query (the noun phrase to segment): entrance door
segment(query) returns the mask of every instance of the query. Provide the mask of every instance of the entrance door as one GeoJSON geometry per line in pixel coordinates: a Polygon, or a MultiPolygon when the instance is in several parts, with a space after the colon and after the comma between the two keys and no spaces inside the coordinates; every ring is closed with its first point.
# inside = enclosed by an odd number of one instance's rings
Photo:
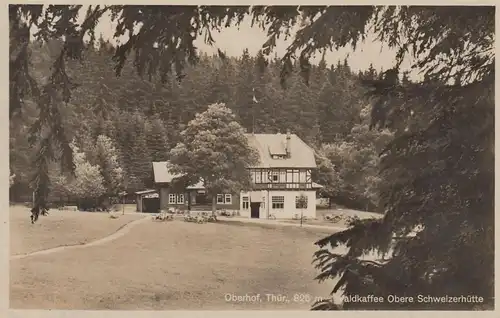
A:
{"type": "Polygon", "coordinates": [[[251,204],[250,202],[251,214],[251,218],[259,218],[260,216],[260,203],[258,202],[252,202],[251,204]]]}

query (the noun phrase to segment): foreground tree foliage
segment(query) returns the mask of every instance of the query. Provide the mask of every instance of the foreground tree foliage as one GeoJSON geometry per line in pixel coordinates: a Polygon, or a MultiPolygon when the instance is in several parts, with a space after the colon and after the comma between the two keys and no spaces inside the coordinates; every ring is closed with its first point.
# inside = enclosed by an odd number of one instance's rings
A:
{"type": "MultiPolygon", "coordinates": [[[[494,105],[494,7],[384,7],[362,6],[330,7],[288,7],[128,6],[90,7],[83,22],[79,25],[75,19],[81,6],[10,5],[9,10],[10,32],[10,110],[12,115],[20,110],[25,100],[36,99],[40,114],[31,127],[31,143],[39,148],[35,161],[35,213],[45,213],[49,182],[48,167],[57,150],[61,150],[63,166],[72,169],[71,149],[62,124],[61,114],[75,86],[65,71],[68,60],[81,58],[84,35],[92,33],[98,19],[109,11],[118,23],[115,36],[129,34],[129,40],[115,50],[116,74],[122,71],[129,53],[134,52],[136,72],[140,75],[166,82],[172,77],[182,81],[187,64],[200,62],[192,41],[199,35],[204,36],[207,43],[212,44],[211,30],[237,25],[247,17],[268,32],[269,40],[261,47],[264,57],[270,54],[278,38],[288,36],[293,28],[299,28],[281,61],[280,81],[284,88],[297,87],[287,81],[297,59],[305,85],[314,85],[309,58],[314,53],[356,44],[365,37],[370,26],[379,39],[397,51],[396,66],[378,81],[365,80],[374,101],[371,128],[390,128],[395,137],[381,153],[381,166],[378,205],[379,211],[386,214],[382,220],[357,221],[348,230],[328,236],[316,243],[322,248],[316,255],[316,263],[321,271],[318,280],[338,279],[334,291],[343,291],[344,295],[450,295],[474,295],[484,297],[484,306],[493,306],[494,217],[493,213],[494,105]],[[52,74],[44,84],[39,87],[30,72],[28,48],[29,32],[32,27],[37,27],[36,37],[42,40],[65,37],[62,47],[55,55],[52,74]],[[424,80],[416,84],[397,80],[398,68],[406,55],[414,59],[414,67],[422,72],[424,80]],[[348,252],[341,255],[331,248],[346,244],[348,252]],[[377,256],[375,260],[361,260],[368,251],[377,256]],[[138,23],[143,25],[139,32],[133,29],[138,23]],[[417,226],[420,231],[412,234],[417,226]]],[[[314,309],[371,309],[430,308],[428,303],[354,303],[334,304],[332,300],[315,304],[314,309]]],[[[479,304],[469,303],[432,303],[433,308],[452,309],[472,309],[479,304]]],[[[220,51],[221,59],[228,58],[220,51]]]]}

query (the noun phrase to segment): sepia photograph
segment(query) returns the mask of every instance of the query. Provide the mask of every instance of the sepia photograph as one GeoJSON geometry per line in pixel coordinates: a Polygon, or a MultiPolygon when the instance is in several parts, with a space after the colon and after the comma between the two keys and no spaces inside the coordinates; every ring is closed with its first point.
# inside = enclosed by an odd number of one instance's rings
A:
{"type": "Polygon", "coordinates": [[[402,310],[493,311],[495,307],[494,261],[495,69],[495,6],[275,5],[205,5],[8,4],[9,70],[9,308],[47,310],[284,310],[305,311],[402,310]]]}

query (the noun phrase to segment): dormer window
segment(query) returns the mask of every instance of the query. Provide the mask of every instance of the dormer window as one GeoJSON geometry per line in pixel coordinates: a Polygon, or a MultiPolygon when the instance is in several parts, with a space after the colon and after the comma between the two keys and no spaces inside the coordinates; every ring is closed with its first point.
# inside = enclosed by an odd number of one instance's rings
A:
{"type": "Polygon", "coordinates": [[[287,153],[285,144],[282,142],[277,142],[270,144],[268,147],[270,157],[275,160],[278,160],[287,158],[287,153]]]}

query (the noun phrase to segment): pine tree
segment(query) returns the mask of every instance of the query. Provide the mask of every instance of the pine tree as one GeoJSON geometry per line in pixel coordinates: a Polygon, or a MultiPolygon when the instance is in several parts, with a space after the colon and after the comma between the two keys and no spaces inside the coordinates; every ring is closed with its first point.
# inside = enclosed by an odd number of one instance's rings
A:
{"type": "Polygon", "coordinates": [[[127,175],[126,176],[126,182],[127,192],[134,192],[142,190],[147,186],[151,186],[152,178],[152,161],[150,156],[150,152],[148,148],[145,130],[145,119],[139,112],[135,112],[129,119],[130,120],[129,127],[131,135],[131,140],[130,144],[127,148],[127,152],[122,154],[122,158],[125,158],[127,175]]]}
{"type": "Polygon", "coordinates": [[[149,122],[147,126],[146,136],[147,142],[147,146],[150,152],[150,156],[153,161],[164,161],[168,160],[168,154],[169,150],[167,137],[168,135],[166,127],[163,121],[158,116],[154,116],[149,122]]]}
{"type": "Polygon", "coordinates": [[[208,78],[211,78],[210,88],[210,92],[211,92],[207,98],[207,103],[228,103],[231,95],[230,93],[230,89],[232,85],[231,80],[233,71],[233,60],[227,58],[220,62],[218,59],[213,59],[214,64],[215,67],[212,68],[213,74],[208,78]]]}
{"type": "Polygon", "coordinates": [[[377,79],[378,76],[376,71],[373,65],[373,63],[370,63],[370,65],[368,69],[363,75],[364,78],[368,80],[373,80],[377,79]]]}
{"type": "Polygon", "coordinates": [[[289,88],[285,91],[283,100],[280,102],[282,103],[276,115],[279,119],[276,124],[276,128],[283,133],[288,129],[295,133],[304,140],[313,145],[317,137],[317,130],[311,129],[316,127],[317,123],[317,111],[316,106],[314,103],[315,100],[311,90],[304,82],[300,80],[300,78],[297,73],[295,76],[290,78],[288,82],[289,88]]]}
{"type": "Polygon", "coordinates": [[[342,106],[338,103],[340,99],[339,98],[330,81],[326,81],[321,88],[318,95],[317,102],[319,122],[321,139],[323,143],[329,143],[335,141],[337,138],[337,136],[340,132],[339,123],[339,119],[337,115],[339,114],[342,106]]]}
{"type": "MultiPolygon", "coordinates": [[[[227,105],[235,114],[240,124],[249,132],[253,131],[255,119],[254,116],[254,111],[261,105],[255,105],[253,98],[255,89],[254,85],[255,77],[255,70],[253,67],[254,61],[250,56],[247,49],[245,49],[241,57],[237,61],[237,69],[235,83],[231,100],[229,101],[227,105]]],[[[262,95],[258,95],[260,91],[258,87],[257,97],[256,95],[257,100],[262,102],[262,95]]]]}
{"type": "Polygon", "coordinates": [[[263,53],[259,51],[253,60],[254,64],[251,71],[254,75],[251,79],[251,101],[250,108],[243,112],[251,113],[252,117],[252,129],[257,133],[272,133],[280,120],[273,115],[276,114],[276,106],[279,105],[280,99],[279,88],[277,88],[278,82],[273,81],[272,69],[269,67],[269,63],[263,53]]]}

